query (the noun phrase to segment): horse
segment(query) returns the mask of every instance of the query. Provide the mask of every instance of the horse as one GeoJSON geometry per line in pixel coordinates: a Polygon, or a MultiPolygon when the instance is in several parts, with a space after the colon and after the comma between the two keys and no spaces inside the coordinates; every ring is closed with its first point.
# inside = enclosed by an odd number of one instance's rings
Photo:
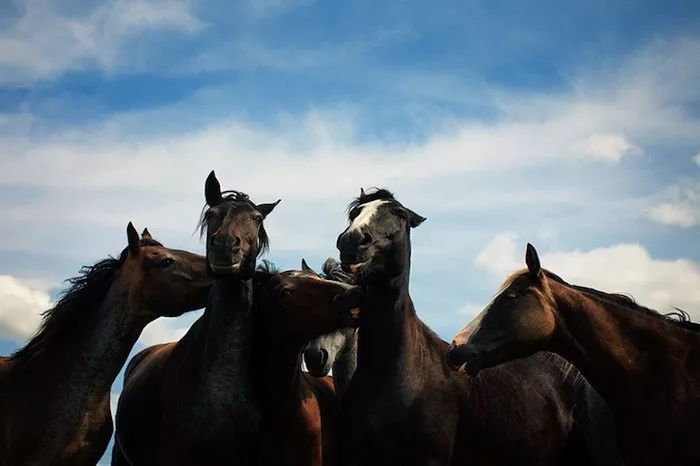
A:
{"type": "Polygon", "coordinates": [[[66,280],[70,285],[52,308],[44,312],[42,324],[35,336],[21,349],[0,362],[0,465],[95,465],[107,447],[113,430],[110,406],[110,388],[142,331],[148,323],[160,316],[177,316],[204,306],[212,282],[203,256],[164,247],[145,230],[141,238],[130,222],[127,227],[128,245],[117,258],[110,257],[83,268],[78,276],[66,280]]]}
{"type": "MultiPolygon", "coordinates": [[[[337,398],[341,399],[353,375],[357,365],[357,337],[358,331],[356,327],[346,327],[317,337],[309,341],[303,353],[304,360],[309,373],[317,378],[327,376],[332,369],[334,383],[337,398]]],[[[351,277],[340,270],[340,264],[330,258],[323,264],[323,272],[326,277],[346,282],[351,281],[351,277]]],[[[301,269],[312,271],[304,261],[301,269]]]]}
{"type": "Polygon", "coordinates": [[[263,417],[261,432],[259,464],[273,466],[327,466],[335,464],[334,423],[338,406],[331,377],[317,378],[301,371],[302,351],[309,339],[338,328],[351,327],[355,324],[352,309],[356,307],[359,299],[359,288],[342,282],[322,278],[306,266],[300,271],[273,272],[261,270],[254,278],[254,314],[256,318],[256,365],[259,375],[258,381],[263,417]]]}
{"type": "Polygon", "coordinates": [[[569,284],[557,275],[541,267],[537,251],[529,243],[526,250],[527,268],[510,276],[502,286],[499,293],[481,313],[456,336],[447,354],[447,359],[453,367],[463,367],[470,374],[544,350],[556,352],[574,364],[602,396],[611,408],[616,422],[620,447],[625,463],[630,466],[641,466],[667,464],[682,465],[696,465],[700,464],[700,378],[700,324],[689,322],[687,314],[680,311],[665,315],[639,305],[627,295],[606,293],[595,289],[569,284]]]}
{"type": "Polygon", "coordinates": [[[252,464],[261,420],[260,400],[255,386],[251,355],[253,343],[253,280],[258,256],[268,249],[269,241],[263,222],[279,202],[255,204],[247,194],[237,191],[223,191],[213,170],[205,181],[206,205],[200,218],[200,233],[206,236],[206,258],[208,266],[214,275],[214,282],[203,314],[191,327],[181,341],[149,347],[133,357],[126,369],[124,388],[118,404],[113,464],[152,465],[191,465],[252,464]]]}
{"type": "MultiPolygon", "coordinates": [[[[258,268],[253,277],[253,314],[255,318],[255,348],[252,356],[257,373],[255,386],[259,395],[260,415],[260,427],[249,447],[257,449],[255,464],[275,466],[317,466],[334,464],[334,424],[337,408],[332,377],[316,378],[301,371],[301,352],[309,338],[342,327],[353,325],[353,315],[349,310],[355,307],[358,299],[358,288],[341,282],[325,279],[310,271],[276,271],[266,263],[258,268]]],[[[158,390],[146,392],[142,387],[158,388],[160,372],[151,369],[157,364],[163,364],[173,344],[150,348],[130,364],[122,397],[117,415],[120,421],[124,413],[136,413],[148,406],[157,405],[158,390]],[[141,387],[134,398],[132,391],[136,387],[141,387]],[[137,405],[129,406],[136,399],[137,405]]],[[[143,415],[129,422],[151,426],[157,425],[159,413],[152,409],[144,412],[155,417],[147,420],[143,415]]],[[[136,461],[130,464],[142,464],[136,461]]]]}
{"type": "Polygon", "coordinates": [[[594,461],[582,447],[575,416],[584,381],[568,363],[554,354],[540,354],[486,371],[477,377],[465,377],[450,369],[445,360],[445,353],[449,345],[418,318],[408,290],[410,270],[410,232],[426,219],[404,206],[386,189],[378,189],[369,193],[361,192],[348,208],[349,225],[339,236],[337,241],[342,267],[354,275],[354,283],[362,287],[364,295],[360,302],[357,368],[341,402],[338,438],[341,464],[345,466],[399,465],[525,465],[590,464],[594,461]]]}

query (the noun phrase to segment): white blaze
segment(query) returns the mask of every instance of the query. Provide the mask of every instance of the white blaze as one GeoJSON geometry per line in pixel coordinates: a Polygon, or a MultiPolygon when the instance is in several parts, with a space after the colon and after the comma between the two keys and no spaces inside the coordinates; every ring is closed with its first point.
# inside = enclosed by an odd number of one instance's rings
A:
{"type": "Polygon", "coordinates": [[[389,202],[390,201],[384,200],[374,200],[363,205],[360,213],[352,222],[348,230],[348,231],[359,230],[364,226],[370,223],[371,220],[376,213],[379,207],[380,206],[389,202]]]}

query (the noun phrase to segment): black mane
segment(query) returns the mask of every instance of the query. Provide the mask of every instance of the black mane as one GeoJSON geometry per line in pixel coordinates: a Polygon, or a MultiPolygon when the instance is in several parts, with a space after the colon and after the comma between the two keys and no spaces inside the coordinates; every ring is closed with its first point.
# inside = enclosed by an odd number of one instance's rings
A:
{"type": "MultiPolygon", "coordinates": [[[[65,280],[69,285],[53,308],[47,310],[42,313],[42,322],[34,337],[22,348],[12,354],[11,359],[28,358],[40,353],[47,343],[57,335],[70,335],[80,314],[87,309],[97,307],[101,303],[110,287],[117,272],[126,259],[129,248],[125,248],[117,258],[109,257],[99,261],[91,266],[82,266],[79,275],[65,280]]],[[[157,241],[150,239],[141,239],[141,246],[160,245],[157,241]]]]}
{"type": "Polygon", "coordinates": [[[392,192],[386,189],[382,188],[374,188],[370,193],[364,193],[355,199],[351,201],[348,207],[348,212],[364,204],[377,200],[387,200],[397,202],[392,192]]]}
{"type": "Polygon", "coordinates": [[[601,300],[615,304],[634,311],[643,313],[650,316],[662,319],[674,325],[691,331],[700,332],[700,323],[692,322],[688,313],[677,308],[675,311],[665,314],[638,304],[633,297],[625,294],[615,293],[608,293],[588,287],[570,284],[557,275],[545,269],[544,271],[547,277],[589,296],[592,296],[601,300]]]}
{"type": "MultiPolygon", "coordinates": [[[[257,207],[246,193],[234,190],[221,191],[222,197],[221,203],[244,204],[257,211],[257,207]]],[[[261,224],[259,230],[258,238],[260,246],[258,253],[258,257],[269,250],[269,238],[263,224],[261,224]]],[[[200,238],[203,237],[206,232],[207,223],[206,223],[209,207],[206,203],[202,209],[195,231],[199,229],[200,238]]]]}
{"type": "Polygon", "coordinates": [[[324,263],[322,267],[322,271],[325,277],[329,279],[349,284],[353,283],[353,276],[350,274],[342,270],[341,263],[332,258],[328,258],[324,263]]]}

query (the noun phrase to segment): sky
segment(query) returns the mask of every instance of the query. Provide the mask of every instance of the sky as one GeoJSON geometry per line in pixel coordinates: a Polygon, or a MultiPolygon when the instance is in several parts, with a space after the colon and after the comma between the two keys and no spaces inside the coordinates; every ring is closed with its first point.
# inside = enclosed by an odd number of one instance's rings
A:
{"type": "MultiPolygon", "coordinates": [[[[268,258],[283,268],[298,268],[302,257],[318,269],[325,258],[338,256],[334,241],[346,224],[345,207],[363,186],[393,189],[400,202],[429,219],[413,232],[412,295],[420,317],[447,340],[490,300],[504,277],[524,265],[525,243],[536,245],[543,265],[573,283],[630,294],[640,303],[666,313],[676,305],[700,321],[700,6],[694,1],[400,1],[243,0],[238,2],[166,0],[76,1],[18,0],[0,3],[0,353],[9,354],[31,337],[46,309],[81,266],[120,252],[126,244],[125,224],[147,227],[164,245],[203,252],[204,246],[194,231],[203,201],[204,178],[214,168],[224,188],[247,191],[255,202],[283,201],[265,222],[272,241],[268,258]]],[[[160,320],[148,326],[135,349],[180,337],[199,314],[160,320]]],[[[115,398],[121,390],[120,377],[112,390],[115,398]]]]}

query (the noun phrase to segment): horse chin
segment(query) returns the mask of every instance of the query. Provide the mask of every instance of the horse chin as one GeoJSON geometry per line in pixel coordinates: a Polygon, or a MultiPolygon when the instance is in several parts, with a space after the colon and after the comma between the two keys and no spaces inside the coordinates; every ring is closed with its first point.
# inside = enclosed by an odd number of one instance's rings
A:
{"type": "Polygon", "coordinates": [[[349,263],[345,262],[341,263],[341,267],[343,271],[351,273],[356,274],[362,271],[371,261],[369,258],[368,260],[360,262],[353,263],[349,263]]]}
{"type": "Polygon", "coordinates": [[[222,264],[215,264],[210,261],[210,268],[214,274],[223,275],[229,275],[238,274],[241,270],[241,262],[226,265],[222,264]]]}

